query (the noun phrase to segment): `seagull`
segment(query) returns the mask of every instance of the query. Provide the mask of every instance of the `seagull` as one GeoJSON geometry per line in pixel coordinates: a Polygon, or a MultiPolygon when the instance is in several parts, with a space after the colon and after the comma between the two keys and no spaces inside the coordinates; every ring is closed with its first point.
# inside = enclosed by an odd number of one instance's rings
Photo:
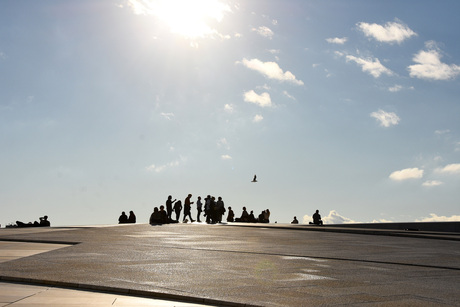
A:
{"type": "Polygon", "coordinates": [[[257,178],[256,180],[257,176],[255,174],[254,177],[252,181],[250,182],[257,182],[257,178]]]}

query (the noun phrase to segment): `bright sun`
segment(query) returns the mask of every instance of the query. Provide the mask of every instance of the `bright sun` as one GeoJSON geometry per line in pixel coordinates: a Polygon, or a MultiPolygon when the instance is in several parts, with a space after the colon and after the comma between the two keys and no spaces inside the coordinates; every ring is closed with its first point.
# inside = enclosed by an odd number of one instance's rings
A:
{"type": "Polygon", "coordinates": [[[158,17],[169,26],[172,32],[179,34],[191,39],[209,36],[217,33],[216,30],[210,27],[209,22],[214,21],[220,22],[224,16],[224,13],[231,11],[229,6],[217,0],[153,0],[149,1],[145,0],[131,0],[130,4],[138,14],[154,15],[158,17]]]}

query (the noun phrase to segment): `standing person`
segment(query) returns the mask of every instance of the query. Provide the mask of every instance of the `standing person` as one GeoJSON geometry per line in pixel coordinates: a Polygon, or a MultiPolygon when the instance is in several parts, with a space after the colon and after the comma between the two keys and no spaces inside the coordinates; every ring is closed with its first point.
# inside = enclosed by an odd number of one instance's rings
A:
{"type": "Polygon", "coordinates": [[[194,221],[191,216],[191,204],[195,203],[190,201],[192,194],[188,194],[188,195],[184,202],[184,212],[183,223],[188,215],[188,218],[189,216],[191,222],[195,222],[194,221]]]}
{"type": "Polygon", "coordinates": [[[176,217],[176,222],[178,222],[179,221],[180,213],[182,209],[182,204],[180,200],[176,201],[178,202],[175,202],[173,209],[174,209],[176,217]]]}
{"type": "Polygon", "coordinates": [[[222,221],[222,217],[226,210],[225,211],[225,206],[221,196],[220,198],[220,196],[219,195],[218,200],[216,203],[216,217],[217,221],[215,222],[221,223],[222,221]]]}
{"type": "Polygon", "coordinates": [[[202,210],[202,205],[201,198],[199,195],[196,203],[197,207],[197,222],[201,223],[200,217],[202,210]]]}
{"type": "Polygon", "coordinates": [[[206,223],[211,223],[211,197],[212,196],[208,195],[205,200],[205,209],[206,223]]]}
{"type": "Polygon", "coordinates": [[[167,216],[169,220],[171,220],[172,210],[173,212],[173,207],[174,201],[175,203],[177,199],[173,200],[171,195],[169,195],[167,200],[166,202],[166,206],[167,216]]]}
{"type": "Polygon", "coordinates": [[[136,217],[133,211],[130,211],[129,217],[128,218],[128,222],[126,223],[136,223],[136,217]]]}
{"type": "Polygon", "coordinates": [[[264,212],[264,221],[265,223],[269,223],[270,212],[269,209],[266,209],[264,212]]]}
{"type": "Polygon", "coordinates": [[[234,222],[234,213],[231,207],[228,207],[228,211],[227,222],[234,222]]]}

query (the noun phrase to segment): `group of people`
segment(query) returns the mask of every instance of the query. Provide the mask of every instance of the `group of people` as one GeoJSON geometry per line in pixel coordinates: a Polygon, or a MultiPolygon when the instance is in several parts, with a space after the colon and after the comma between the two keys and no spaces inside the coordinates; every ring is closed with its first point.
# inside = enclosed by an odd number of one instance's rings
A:
{"type": "Polygon", "coordinates": [[[129,216],[126,215],[125,211],[123,211],[120,216],[118,220],[119,224],[134,223],[136,223],[136,217],[133,211],[131,211],[129,212],[129,216]]]}
{"type": "MultiPolygon", "coordinates": [[[[310,225],[323,225],[323,221],[322,221],[320,213],[319,215],[319,210],[315,210],[317,211],[312,215],[313,222],[309,222],[310,225]]],[[[292,220],[291,224],[299,224],[299,221],[298,221],[296,216],[294,216],[293,221],[292,220]]]]}
{"type": "Polygon", "coordinates": [[[47,215],[46,215],[42,217],[39,217],[39,222],[37,221],[25,223],[20,221],[16,221],[16,227],[50,227],[50,222],[47,215]]]}
{"type": "Polygon", "coordinates": [[[182,222],[202,222],[202,213],[206,223],[211,224],[221,223],[228,208],[226,222],[254,222],[269,223],[270,212],[269,209],[262,211],[257,218],[254,216],[253,211],[249,214],[244,206],[241,218],[235,218],[235,214],[231,207],[225,208],[224,200],[220,196],[216,199],[214,196],[208,195],[203,201],[200,195],[198,196],[196,202],[196,208],[197,212],[196,216],[196,220],[192,218],[191,207],[195,202],[191,201],[192,194],[188,194],[184,201],[183,206],[181,201],[176,199],[173,200],[171,195],[169,195],[166,201],[166,206],[155,207],[153,212],[150,217],[149,222],[151,224],[155,224],[178,223],[180,220],[180,216],[183,209],[183,213],[182,222]],[[173,211],[175,213],[174,220],[172,216],[173,211]]]}

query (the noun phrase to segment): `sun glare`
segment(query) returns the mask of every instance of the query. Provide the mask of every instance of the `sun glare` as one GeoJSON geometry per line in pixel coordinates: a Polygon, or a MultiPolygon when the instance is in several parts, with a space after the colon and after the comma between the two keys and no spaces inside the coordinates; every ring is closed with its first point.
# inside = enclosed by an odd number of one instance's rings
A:
{"type": "Polygon", "coordinates": [[[220,22],[226,13],[231,11],[229,6],[217,0],[153,0],[149,1],[135,0],[131,0],[130,3],[136,14],[154,15],[158,17],[170,27],[171,32],[176,33],[188,38],[201,38],[218,34],[217,30],[211,27],[210,23],[215,21],[220,22]]]}

